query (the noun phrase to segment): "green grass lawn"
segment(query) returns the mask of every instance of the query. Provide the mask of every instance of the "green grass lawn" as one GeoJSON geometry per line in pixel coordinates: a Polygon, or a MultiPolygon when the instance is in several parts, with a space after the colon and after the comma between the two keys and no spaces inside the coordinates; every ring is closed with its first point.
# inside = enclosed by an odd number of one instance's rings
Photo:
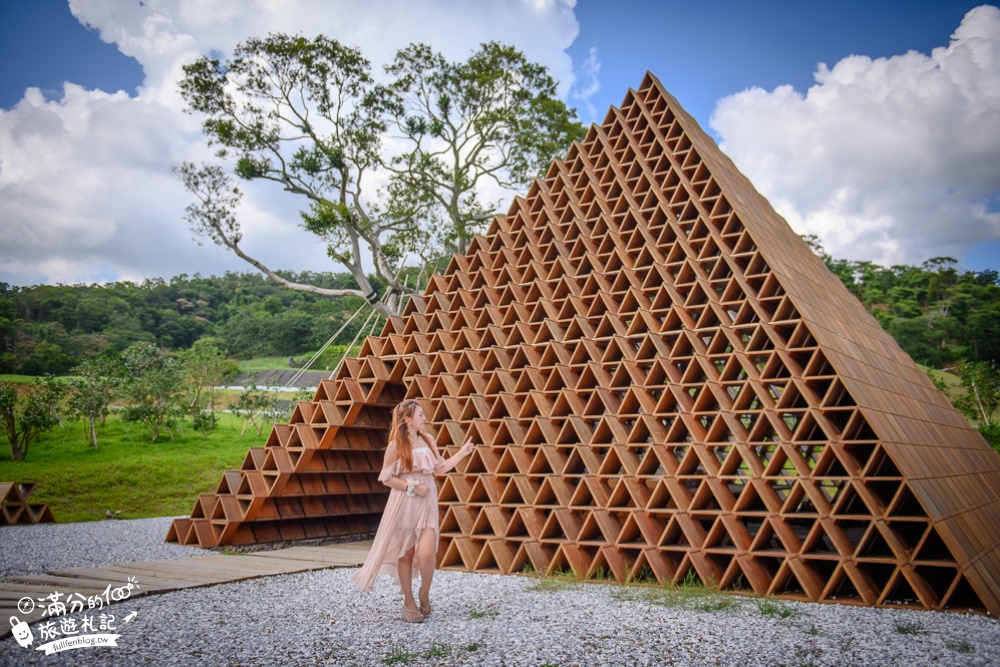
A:
{"type": "Polygon", "coordinates": [[[10,374],[0,374],[0,381],[5,381],[13,383],[21,383],[25,384],[30,383],[35,379],[35,376],[22,375],[10,374]]]}
{"type": "MultiPolygon", "coordinates": [[[[289,368],[288,361],[288,356],[262,357],[251,359],[237,361],[240,371],[265,370],[280,370],[292,368],[298,369],[314,355],[315,351],[309,351],[294,355],[295,366],[289,368]]],[[[318,371],[324,370],[327,365],[331,367],[339,362],[345,351],[344,346],[335,346],[327,351],[309,370],[318,371]]],[[[360,353],[361,345],[357,344],[347,351],[347,356],[356,356],[360,353]]]]}
{"type": "MultiPolygon", "coordinates": [[[[35,380],[37,376],[10,374],[0,374],[0,381],[5,381],[17,384],[30,384],[35,380]]],[[[56,379],[62,383],[67,383],[79,376],[57,376],[56,379]]]]}
{"type": "Polygon", "coordinates": [[[942,381],[948,388],[948,392],[950,396],[957,392],[965,392],[961,387],[961,383],[959,377],[954,374],[918,364],[920,370],[930,374],[934,379],[942,381]]]}
{"type": "Polygon", "coordinates": [[[107,510],[119,511],[126,519],[190,514],[198,494],[215,492],[224,470],[239,469],[249,448],[264,445],[268,431],[259,436],[251,427],[241,439],[242,421],[223,413],[220,424],[207,438],[189,428],[175,434],[175,441],[164,435],[155,443],[150,443],[147,433],[136,423],[128,433],[119,419],[111,418],[98,435],[98,451],[86,443],[82,422],[73,422],[44,434],[32,443],[25,461],[12,462],[6,438],[0,444],[0,481],[33,482],[38,483],[28,502],[48,503],[57,522],[103,520],[107,510]]]}
{"type": "MultiPolygon", "coordinates": [[[[240,371],[267,370],[277,370],[288,369],[288,356],[266,357],[262,357],[237,361],[240,371]]],[[[301,354],[296,356],[296,360],[309,359],[314,353],[310,352],[301,354]]]]}

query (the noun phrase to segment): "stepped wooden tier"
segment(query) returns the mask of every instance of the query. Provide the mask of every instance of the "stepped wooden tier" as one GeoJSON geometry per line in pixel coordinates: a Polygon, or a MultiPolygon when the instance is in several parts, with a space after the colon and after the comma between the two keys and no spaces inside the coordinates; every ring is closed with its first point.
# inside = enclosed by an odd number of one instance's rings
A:
{"type": "Polygon", "coordinates": [[[1000,613],[1000,455],[993,451],[651,74],[638,91],[633,91],[521,197],[417,296],[329,380],[258,448],[251,449],[241,470],[226,473],[216,493],[199,498],[191,518],[176,521],[167,539],[204,546],[374,532],[388,490],[377,482],[391,407],[405,397],[420,400],[442,447],[452,453],[469,436],[482,446],[441,482],[441,568],[498,572],[569,570],[583,578],[606,572],[620,582],[644,578],[678,582],[691,575],[725,589],[802,600],[1000,613]]]}

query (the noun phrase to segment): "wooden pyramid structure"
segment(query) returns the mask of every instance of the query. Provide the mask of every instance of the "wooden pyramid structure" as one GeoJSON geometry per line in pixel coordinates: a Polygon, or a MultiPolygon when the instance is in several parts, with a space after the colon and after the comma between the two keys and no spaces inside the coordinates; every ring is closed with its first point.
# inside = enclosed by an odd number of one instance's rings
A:
{"type": "Polygon", "coordinates": [[[405,308],[329,381],[322,382],[312,403],[299,403],[289,423],[275,427],[264,447],[251,449],[241,470],[226,473],[216,494],[199,497],[191,518],[175,521],[167,539],[202,546],[369,533],[376,527],[388,490],[377,482],[390,410],[403,397],[420,400],[443,448],[452,452],[469,436],[482,446],[440,482],[441,524],[440,567],[474,571],[570,570],[581,578],[607,572],[620,582],[645,578],[677,582],[691,575],[722,588],[793,599],[1000,613],[1000,458],[969,425],[651,74],[521,198],[405,308]]]}

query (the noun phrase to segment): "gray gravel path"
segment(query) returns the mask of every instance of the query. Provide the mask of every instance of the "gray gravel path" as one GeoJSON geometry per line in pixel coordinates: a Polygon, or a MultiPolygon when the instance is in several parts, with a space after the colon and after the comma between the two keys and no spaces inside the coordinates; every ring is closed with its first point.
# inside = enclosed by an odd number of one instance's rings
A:
{"type": "Polygon", "coordinates": [[[39,574],[49,570],[67,567],[97,567],[141,560],[149,561],[203,556],[215,552],[163,542],[173,519],[169,517],[151,519],[99,521],[61,524],[57,523],[0,527],[0,580],[12,575],[39,574]]]}
{"type": "MultiPolygon", "coordinates": [[[[130,600],[111,606],[120,639],[118,648],[84,648],[48,656],[20,647],[11,636],[0,642],[0,665],[175,665],[179,666],[446,665],[574,665],[809,666],[957,666],[1000,665],[1000,622],[980,616],[797,603],[606,585],[444,571],[436,573],[433,591],[434,613],[423,625],[402,623],[398,590],[383,576],[372,593],[359,594],[348,579],[352,568],[271,577],[130,600]],[[125,625],[124,616],[134,611],[136,616],[125,625]]],[[[107,562],[134,559],[133,546],[106,544],[107,562]],[[114,558],[119,546],[129,551],[127,558],[114,558]]],[[[32,625],[37,639],[41,624],[32,625]]],[[[0,543],[9,534],[0,529],[0,543]]]]}

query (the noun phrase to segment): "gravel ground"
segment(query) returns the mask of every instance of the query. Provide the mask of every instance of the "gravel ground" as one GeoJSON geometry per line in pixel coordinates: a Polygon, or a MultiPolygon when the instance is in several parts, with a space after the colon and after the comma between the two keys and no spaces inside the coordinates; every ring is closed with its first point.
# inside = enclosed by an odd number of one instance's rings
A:
{"type": "Polygon", "coordinates": [[[0,580],[12,575],[40,574],[50,570],[68,567],[97,567],[130,562],[186,558],[211,554],[215,552],[163,542],[173,519],[169,517],[134,520],[112,520],[61,524],[57,523],[0,527],[0,580]]]}
{"type": "MultiPolygon", "coordinates": [[[[114,606],[119,648],[82,648],[48,656],[20,647],[10,635],[0,642],[0,665],[175,665],[179,666],[444,665],[574,665],[807,666],[1000,666],[1000,622],[981,616],[770,601],[692,591],[577,583],[558,580],[441,571],[436,574],[432,595],[435,611],[423,625],[401,622],[399,590],[384,576],[371,594],[359,594],[348,579],[352,568],[271,577],[128,600],[114,606]],[[136,616],[126,625],[122,619],[134,611],[136,616]]],[[[104,543],[102,555],[83,553],[94,560],[68,562],[65,546],[75,539],[87,543],[108,539],[105,523],[68,525],[65,541],[56,533],[37,533],[52,542],[47,551],[40,538],[33,567],[47,569],[55,565],[88,565],[135,560],[145,539],[158,551],[168,520],[117,522],[130,525],[120,539],[104,543]]],[[[0,531],[0,554],[7,572],[12,536],[34,542],[34,533],[0,531]]],[[[167,550],[144,555],[147,559],[182,557],[192,550],[169,545],[167,550]]],[[[37,647],[41,624],[33,624],[37,647]]]]}

